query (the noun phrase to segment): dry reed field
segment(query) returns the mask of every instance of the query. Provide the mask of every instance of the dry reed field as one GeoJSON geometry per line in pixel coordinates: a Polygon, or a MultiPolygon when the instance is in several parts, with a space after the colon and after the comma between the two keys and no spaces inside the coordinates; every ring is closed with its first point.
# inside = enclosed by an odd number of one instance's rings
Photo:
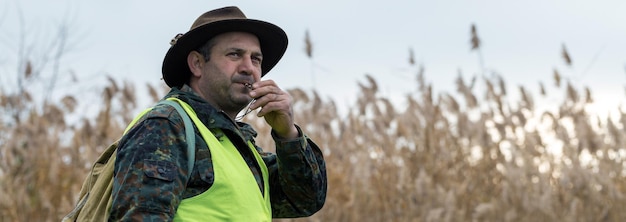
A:
{"type": "MultiPolygon", "coordinates": [[[[419,91],[406,96],[407,108],[401,110],[379,94],[376,80],[368,76],[365,83],[359,83],[361,90],[357,102],[349,107],[351,111],[344,115],[339,114],[335,103],[300,89],[289,90],[294,98],[297,121],[324,150],[328,168],[329,186],[327,202],[322,210],[310,218],[294,219],[292,221],[622,221],[626,219],[624,194],[626,184],[623,158],[626,134],[626,112],[617,120],[608,119],[600,121],[585,111],[585,107],[591,100],[591,90],[579,90],[562,81],[557,89],[566,95],[556,111],[537,113],[532,95],[523,87],[519,87],[522,96],[518,99],[508,98],[505,81],[500,78],[479,80],[486,86],[484,92],[473,92],[472,86],[459,77],[456,92],[433,95],[431,87],[420,72],[417,84],[419,91]],[[558,144],[561,153],[549,152],[551,144],[558,144]]],[[[125,124],[132,118],[138,102],[132,84],[120,84],[112,79],[102,93],[102,106],[96,118],[85,118],[73,124],[67,122],[69,115],[81,115],[74,112],[79,102],[69,95],[60,100],[37,107],[26,93],[0,96],[3,118],[0,124],[0,221],[57,221],[70,210],[91,163],[105,147],[119,137],[125,124]]],[[[269,132],[262,119],[249,116],[244,120],[255,124],[263,138],[260,145],[270,147],[269,132]]],[[[156,101],[166,90],[151,86],[149,94],[156,101]]]]}
{"type": "MultiPolygon", "coordinates": [[[[526,86],[517,87],[514,94],[501,76],[474,77],[469,82],[461,76],[455,81],[457,91],[435,94],[422,69],[416,71],[416,90],[408,91],[401,108],[379,92],[377,80],[366,75],[355,104],[345,104],[350,112],[340,113],[334,101],[321,98],[315,91],[310,92],[300,89],[289,90],[295,102],[296,121],[324,151],[328,169],[329,185],[327,200],[323,210],[308,218],[276,220],[281,221],[451,221],[563,221],[567,222],[610,221],[626,221],[626,174],[624,162],[626,155],[626,113],[617,107],[618,117],[602,119],[586,110],[593,101],[591,89],[578,89],[555,70],[549,89],[540,83],[536,94],[526,86]],[[561,95],[558,102],[551,101],[555,109],[542,109],[539,103],[552,94],[561,95]]],[[[153,101],[138,101],[142,92],[135,92],[135,85],[110,79],[102,91],[100,100],[78,101],[72,94],[57,100],[39,104],[27,90],[10,93],[0,92],[0,221],[59,221],[74,205],[83,180],[92,163],[104,148],[120,137],[124,127],[144,105],[157,101],[167,90],[162,86],[148,86],[147,96],[153,101]],[[97,114],[89,116],[76,111],[83,104],[100,104],[97,114]]],[[[273,147],[268,128],[262,119],[249,115],[243,119],[256,126],[260,136],[257,141],[261,147],[273,147]]],[[[472,26],[472,49],[479,49],[479,41],[472,26]]],[[[572,63],[564,50],[566,63],[572,63]]],[[[307,47],[307,55],[311,56],[311,47],[307,47]]]]}

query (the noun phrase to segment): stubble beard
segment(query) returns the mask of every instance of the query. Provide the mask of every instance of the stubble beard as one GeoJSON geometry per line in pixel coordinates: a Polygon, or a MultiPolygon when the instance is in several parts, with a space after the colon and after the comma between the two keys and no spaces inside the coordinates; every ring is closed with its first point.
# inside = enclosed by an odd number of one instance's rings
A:
{"type": "Polygon", "coordinates": [[[246,108],[249,103],[253,100],[248,93],[251,91],[245,87],[242,89],[238,86],[242,84],[237,83],[233,83],[231,82],[226,92],[225,98],[228,98],[229,101],[227,107],[223,107],[228,109],[232,112],[237,112],[237,113],[246,108]]]}

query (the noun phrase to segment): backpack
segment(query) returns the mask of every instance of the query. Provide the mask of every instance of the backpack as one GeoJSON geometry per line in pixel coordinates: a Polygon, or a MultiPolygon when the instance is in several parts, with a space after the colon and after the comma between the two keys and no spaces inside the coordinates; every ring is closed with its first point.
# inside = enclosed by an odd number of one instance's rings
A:
{"type": "MultiPolygon", "coordinates": [[[[111,196],[113,181],[113,174],[117,150],[119,139],[107,148],[98,158],[93,165],[91,170],[84,181],[79,196],[79,200],[73,210],[61,220],[62,222],[85,221],[107,221],[112,205],[112,200],[111,196]]],[[[190,177],[195,161],[195,138],[193,125],[190,118],[178,102],[175,102],[168,98],[167,100],[161,100],[157,104],[165,104],[174,107],[179,114],[183,119],[185,128],[186,138],[188,145],[187,149],[188,159],[188,178],[190,177]]],[[[139,114],[127,127],[124,134],[136,124],[136,122],[152,108],[148,108],[139,114]]]]}

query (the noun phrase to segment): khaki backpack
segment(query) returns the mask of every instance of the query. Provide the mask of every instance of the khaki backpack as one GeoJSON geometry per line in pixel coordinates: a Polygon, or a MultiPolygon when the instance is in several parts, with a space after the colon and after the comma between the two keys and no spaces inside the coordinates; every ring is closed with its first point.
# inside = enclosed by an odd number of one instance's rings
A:
{"type": "MultiPolygon", "coordinates": [[[[79,196],[79,200],[73,210],[61,220],[62,222],[85,221],[93,222],[94,221],[107,221],[108,219],[112,204],[112,200],[111,196],[113,180],[113,174],[118,144],[119,140],[109,146],[99,157],[93,165],[91,170],[83,183],[79,196]]],[[[178,102],[175,102],[168,98],[167,100],[162,100],[157,104],[165,104],[174,107],[183,119],[185,127],[186,138],[188,145],[188,178],[190,177],[195,161],[195,138],[193,125],[190,118],[178,102]]],[[[124,132],[124,134],[136,124],[136,122],[152,108],[148,108],[139,114],[128,126],[124,132]]]]}

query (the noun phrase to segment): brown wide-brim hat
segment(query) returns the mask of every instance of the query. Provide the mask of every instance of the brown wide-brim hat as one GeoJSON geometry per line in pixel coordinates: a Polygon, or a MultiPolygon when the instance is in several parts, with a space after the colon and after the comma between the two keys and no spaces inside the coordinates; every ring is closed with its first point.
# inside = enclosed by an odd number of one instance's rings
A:
{"type": "Polygon", "coordinates": [[[246,32],[256,35],[259,40],[263,58],[261,66],[262,72],[262,77],[266,74],[277,64],[284,54],[287,48],[288,40],[286,33],[279,27],[273,24],[263,21],[246,18],[244,14],[239,8],[231,6],[206,12],[196,19],[188,32],[184,34],[179,34],[170,42],[171,46],[164,58],[162,69],[163,79],[169,87],[181,86],[187,82],[190,77],[191,72],[187,64],[187,57],[190,52],[197,49],[209,40],[217,35],[228,32],[246,32]]]}

